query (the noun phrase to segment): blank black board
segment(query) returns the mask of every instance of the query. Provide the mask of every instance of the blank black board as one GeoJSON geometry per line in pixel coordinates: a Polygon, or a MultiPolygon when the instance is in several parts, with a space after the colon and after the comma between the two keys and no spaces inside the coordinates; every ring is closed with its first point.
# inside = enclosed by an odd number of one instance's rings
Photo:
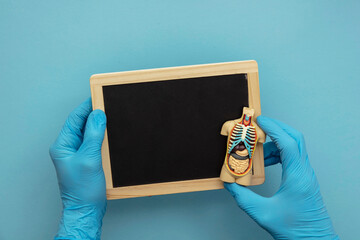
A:
{"type": "Polygon", "coordinates": [[[219,177],[225,155],[226,143],[226,137],[220,135],[222,125],[225,121],[240,118],[242,114],[243,107],[248,106],[248,87],[246,74],[203,77],[152,82],[103,86],[104,105],[107,118],[107,128],[113,186],[118,187],[165,182],[219,177]]]}

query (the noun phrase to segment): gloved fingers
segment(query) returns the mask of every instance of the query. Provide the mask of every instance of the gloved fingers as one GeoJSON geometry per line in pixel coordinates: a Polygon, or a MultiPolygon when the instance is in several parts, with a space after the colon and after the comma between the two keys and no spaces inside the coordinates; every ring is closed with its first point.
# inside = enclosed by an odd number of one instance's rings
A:
{"type": "Polygon", "coordinates": [[[299,150],[301,154],[306,154],[306,149],[305,140],[303,134],[299,131],[280,121],[275,119],[272,120],[277,124],[287,133],[298,143],[299,150]]]}
{"type": "Polygon", "coordinates": [[[85,129],[83,142],[79,149],[80,153],[82,151],[96,152],[100,154],[102,144],[104,137],[106,126],[106,117],[105,113],[101,110],[97,109],[92,112],[89,116],[86,125],[85,129]]]}
{"type": "Polygon", "coordinates": [[[287,171],[289,166],[290,166],[291,162],[294,158],[297,159],[300,157],[297,142],[291,137],[276,123],[270,118],[262,116],[259,116],[257,119],[258,124],[262,129],[271,139],[275,144],[279,150],[283,168],[284,171],[287,171]]]}
{"type": "Polygon", "coordinates": [[[83,131],[88,117],[92,110],[91,97],[81,104],[73,111],[71,112],[64,125],[57,139],[54,144],[56,148],[64,149],[68,150],[72,152],[76,152],[80,146],[83,138],[83,131]]]}
{"type": "Polygon", "coordinates": [[[264,150],[264,157],[265,167],[277,164],[277,163],[281,162],[280,157],[280,153],[277,147],[274,142],[268,142],[263,145],[264,150]]]}
{"type": "Polygon", "coordinates": [[[261,196],[255,193],[249,189],[243,186],[239,185],[235,183],[224,183],[225,190],[226,188],[234,198],[238,204],[240,208],[247,212],[248,214],[248,209],[255,206],[260,206],[264,200],[264,197],[261,196]]]}

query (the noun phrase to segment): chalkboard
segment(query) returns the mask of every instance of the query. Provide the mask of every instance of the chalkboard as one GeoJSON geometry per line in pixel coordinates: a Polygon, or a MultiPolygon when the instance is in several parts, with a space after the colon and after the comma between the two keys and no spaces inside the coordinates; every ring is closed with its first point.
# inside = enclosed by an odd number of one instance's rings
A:
{"type": "Polygon", "coordinates": [[[113,186],[118,187],[154,183],[206,178],[218,177],[223,163],[224,153],[226,146],[226,137],[220,135],[222,124],[229,119],[235,119],[242,115],[243,106],[248,106],[248,91],[246,74],[229,75],[184,79],[173,81],[164,81],[106,86],[102,87],[107,121],[108,137],[113,186]]]}
{"type": "MultiPolygon", "coordinates": [[[[106,178],[107,192],[108,199],[113,199],[215,189],[223,188],[219,176],[224,159],[226,146],[226,137],[220,135],[222,124],[228,120],[240,118],[243,107],[252,107],[260,115],[260,105],[257,66],[255,61],[236,62],[134,71],[93,75],[90,79],[93,104],[94,109],[101,109],[105,111],[107,118],[107,129],[102,149],[103,165],[106,178]]],[[[262,179],[261,163],[256,166],[254,159],[255,179],[262,179]]],[[[262,157],[262,145],[260,150],[256,149],[262,157]]]]}

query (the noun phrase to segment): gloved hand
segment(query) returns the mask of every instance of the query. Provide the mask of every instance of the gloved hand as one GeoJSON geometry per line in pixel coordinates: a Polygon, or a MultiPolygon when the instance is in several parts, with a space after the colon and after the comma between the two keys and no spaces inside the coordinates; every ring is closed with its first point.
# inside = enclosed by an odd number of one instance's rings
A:
{"type": "Polygon", "coordinates": [[[324,204],[321,195],[318,182],[309,161],[305,146],[304,138],[301,133],[279,121],[262,116],[258,116],[257,122],[264,132],[270,137],[272,141],[264,145],[264,150],[265,166],[282,163],[282,179],[280,189],[270,198],[263,197],[253,192],[248,188],[232,183],[233,184],[224,183],[225,187],[232,195],[235,199],[239,207],[242,209],[262,227],[267,231],[276,239],[339,239],[333,228],[332,223],[324,204]]]}
{"type": "Polygon", "coordinates": [[[65,123],[56,141],[50,148],[50,154],[56,169],[63,207],[63,212],[58,232],[54,239],[100,239],[101,232],[102,220],[106,210],[107,205],[105,179],[102,167],[101,154],[101,148],[104,136],[106,125],[106,117],[103,111],[99,110],[92,111],[91,98],[84,102],[71,113],[65,123]]]}

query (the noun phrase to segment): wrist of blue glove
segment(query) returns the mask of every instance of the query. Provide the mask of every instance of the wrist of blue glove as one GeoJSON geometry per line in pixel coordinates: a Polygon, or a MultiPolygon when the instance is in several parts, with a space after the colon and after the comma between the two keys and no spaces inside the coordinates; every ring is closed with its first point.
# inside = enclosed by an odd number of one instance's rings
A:
{"type": "Polygon", "coordinates": [[[102,220],[106,209],[106,207],[103,207],[101,212],[98,207],[90,205],[83,205],[83,206],[64,208],[61,220],[60,219],[59,229],[57,234],[54,239],[58,240],[67,239],[75,240],[86,239],[100,239],[101,235],[102,220]]]}
{"type": "Polygon", "coordinates": [[[239,207],[242,209],[262,227],[266,230],[276,239],[298,239],[302,238],[311,239],[339,239],[333,228],[332,223],[322,199],[318,182],[309,161],[304,139],[301,133],[279,121],[265,117],[259,115],[257,122],[264,132],[270,137],[272,141],[264,145],[264,150],[265,166],[282,163],[282,179],[280,188],[273,197],[267,198],[263,197],[240,185],[224,183],[225,187],[232,195],[235,199],[239,207]]]}
{"type": "Polygon", "coordinates": [[[50,154],[56,170],[63,207],[63,212],[58,232],[54,239],[100,239],[101,233],[102,220],[106,210],[107,205],[105,179],[102,167],[101,154],[101,148],[106,126],[106,117],[103,111],[99,110],[92,111],[91,101],[89,98],[71,113],[65,123],[56,141],[50,148],[50,154]]]}

